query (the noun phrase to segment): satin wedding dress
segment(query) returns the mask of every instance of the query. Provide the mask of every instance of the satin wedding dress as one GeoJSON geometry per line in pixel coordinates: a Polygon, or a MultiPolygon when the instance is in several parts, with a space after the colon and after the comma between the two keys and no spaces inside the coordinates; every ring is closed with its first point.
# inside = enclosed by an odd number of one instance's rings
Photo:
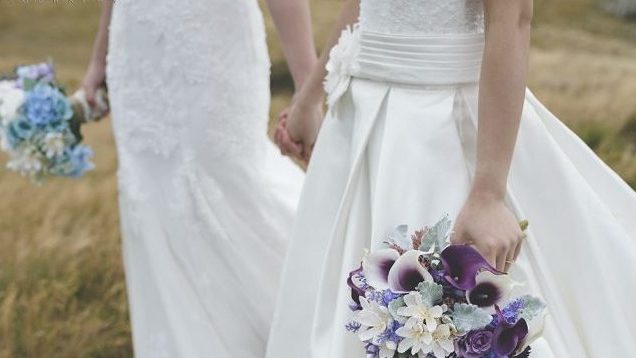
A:
{"type": "Polygon", "coordinates": [[[135,356],[148,358],[168,357],[175,358],[220,357],[261,358],[264,354],[287,239],[304,175],[292,162],[282,157],[266,137],[269,102],[269,65],[262,16],[256,0],[167,1],[160,4],[152,0],[125,0],[115,2],[110,29],[110,45],[107,70],[119,164],[119,186],[123,251],[131,316],[135,356]]]}
{"type": "MultiPolygon", "coordinates": [[[[362,0],[359,28],[345,32],[331,56],[327,80],[328,98],[332,107],[323,124],[308,171],[284,273],[268,349],[268,358],[345,358],[366,357],[359,339],[344,328],[353,316],[349,310],[350,291],[345,282],[349,272],[358,267],[365,248],[378,248],[396,225],[407,224],[414,229],[437,222],[445,213],[456,216],[467,196],[475,163],[478,81],[484,45],[483,5],[480,0],[362,0]]],[[[545,299],[549,310],[540,338],[533,343],[532,358],[590,358],[631,356],[636,353],[636,310],[630,302],[636,293],[636,194],[527,90],[520,130],[509,179],[508,203],[520,219],[529,219],[530,229],[519,258],[511,272],[512,279],[526,283],[526,290],[545,299]]]]}

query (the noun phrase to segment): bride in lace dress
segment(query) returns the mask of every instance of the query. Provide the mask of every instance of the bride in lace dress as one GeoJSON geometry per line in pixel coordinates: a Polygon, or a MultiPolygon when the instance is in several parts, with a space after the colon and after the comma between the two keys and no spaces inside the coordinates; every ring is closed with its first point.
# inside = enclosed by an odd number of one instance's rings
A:
{"type": "MultiPolygon", "coordinates": [[[[297,155],[311,157],[268,346],[268,358],[350,358],[366,356],[358,337],[344,330],[352,316],[348,306],[351,296],[345,277],[358,266],[365,248],[379,248],[393,227],[403,223],[414,229],[435,222],[445,213],[456,219],[452,243],[474,245],[491,263],[525,285],[527,292],[544,298],[549,310],[544,325],[531,327],[533,357],[542,358],[621,357],[636,353],[636,311],[629,302],[636,294],[636,194],[525,88],[532,10],[532,0],[349,0],[339,21],[340,29],[359,20],[359,25],[344,31],[338,44],[331,50],[325,87],[330,110],[323,122],[319,116],[327,55],[323,57],[299,94],[285,125],[278,127],[303,145],[300,150],[288,149],[297,155]],[[525,240],[517,224],[520,219],[528,219],[531,227],[525,240]],[[318,127],[321,131],[311,154],[318,127]]],[[[424,341],[418,357],[431,357],[429,342],[424,341]]],[[[378,357],[378,353],[368,352],[367,357],[378,357]]]]}
{"type": "MultiPolygon", "coordinates": [[[[289,159],[281,157],[266,136],[269,104],[269,64],[263,21],[257,0],[206,0],[157,2],[153,0],[106,1],[92,61],[83,84],[89,96],[103,80],[106,67],[119,165],[118,177],[123,250],[135,355],[139,357],[225,357],[258,358],[263,356],[281,267],[287,244],[288,228],[293,218],[304,174],[289,159]]],[[[295,83],[298,87],[316,61],[307,4],[302,1],[291,5],[285,0],[270,0],[269,5],[281,37],[295,83]]]]}

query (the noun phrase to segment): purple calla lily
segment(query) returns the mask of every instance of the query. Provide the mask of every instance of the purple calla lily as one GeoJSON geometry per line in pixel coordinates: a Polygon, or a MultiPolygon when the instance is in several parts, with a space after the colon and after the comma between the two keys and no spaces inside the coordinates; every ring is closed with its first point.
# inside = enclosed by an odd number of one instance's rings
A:
{"type": "Polygon", "coordinates": [[[445,277],[450,284],[459,289],[467,291],[473,289],[476,284],[476,275],[483,269],[496,274],[503,274],[491,266],[476,249],[468,245],[451,245],[442,251],[441,256],[442,263],[446,272],[445,277]]]}
{"type": "Polygon", "coordinates": [[[495,357],[500,358],[507,358],[516,351],[527,335],[529,330],[527,322],[523,319],[519,319],[515,324],[509,324],[500,314],[499,324],[493,333],[492,344],[493,352],[495,353],[495,357]]]}
{"type": "Polygon", "coordinates": [[[388,280],[388,284],[391,291],[398,293],[403,293],[416,290],[417,285],[422,282],[433,282],[432,276],[420,261],[420,257],[426,253],[416,250],[411,250],[406,252],[397,259],[389,271],[388,280]]]}
{"type": "Polygon", "coordinates": [[[363,273],[362,265],[356,270],[350,272],[347,280],[347,284],[351,290],[351,297],[357,306],[360,306],[360,296],[365,296],[365,290],[359,285],[355,282],[354,277],[359,275],[363,273]]]}
{"type": "Polygon", "coordinates": [[[393,249],[382,249],[370,253],[363,259],[362,266],[368,284],[375,289],[381,291],[389,288],[388,281],[389,271],[400,256],[399,252],[393,249]]]}

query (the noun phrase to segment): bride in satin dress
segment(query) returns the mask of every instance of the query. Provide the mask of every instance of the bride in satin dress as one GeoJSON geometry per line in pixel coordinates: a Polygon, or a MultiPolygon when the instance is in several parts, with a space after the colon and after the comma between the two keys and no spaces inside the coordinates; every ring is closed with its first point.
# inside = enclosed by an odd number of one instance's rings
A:
{"type": "Polygon", "coordinates": [[[540,337],[532,343],[532,358],[589,358],[630,356],[636,352],[636,310],[629,302],[636,294],[636,193],[540,103],[526,87],[526,78],[533,0],[348,0],[338,24],[338,31],[360,20],[358,24],[331,39],[331,56],[324,55],[297,97],[290,115],[277,129],[301,144],[294,147],[280,142],[286,151],[310,160],[268,346],[268,358],[353,358],[366,356],[361,342],[344,328],[352,316],[348,306],[351,298],[345,277],[360,264],[365,248],[379,249],[390,231],[400,223],[416,229],[436,222],[447,212],[455,221],[453,244],[473,244],[495,267],[508,272],[515,281],[526,283],[524,289],[545,299],[549,312],[543,325],[530,328],[540,337]],[[323,102],[322,81],[325,76],[329,110],[323,122],[319,112],[323,102]],[[517,224],[524,218],[531,223],[525,240],[517,224]]]}
{"type": "MultiPolygon", "coordinates": [[[[262,15],[257,0],[198,0],[190,1],[118,0],[105,2],[92,60],[84,81],[84,87],[90,99],[95,88],[107,78],[118,157],[119,196],[123,251],[135,356],[140,357],[218,357],[261,358],[264,354],[282,263],[287,246],[288,228],[293,219],[304,174],[287,158],[281,157],[266,135],[269,105],[269,63],[262,15]]],[[[295,84],[300,85],[316,61],[307,2],[303,1],[270,0],[268,4],[278,29],[295,84]]]]}

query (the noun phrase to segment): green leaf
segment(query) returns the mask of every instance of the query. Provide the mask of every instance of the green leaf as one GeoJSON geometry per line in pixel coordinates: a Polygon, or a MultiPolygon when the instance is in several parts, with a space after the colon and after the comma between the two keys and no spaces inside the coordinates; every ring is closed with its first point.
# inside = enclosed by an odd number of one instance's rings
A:
{"type": "Polygon", "coordinates": [[[441,301],[443,297],[443,287],[437,283],[431,282],[422,282],[416,286],[416,290],[422,295],[423,301],[431,307],[435,305],[441,301]]]}
{"type": "Polygon", "coordinates": [[[447,214],[442,219],[435,224],[426,234],[422,241],[422,243],[419,250],[427,252],[432,249],[436,252],[441,252],[445,247],[449,245],[449,232],[451,228],[452,223],[447,214]]]}
{"type": "Polygon", "coordinates": [[[474,305],[462,303],[455,303],[452,316],[453,322],[458,331],[463,332],[484,328],[486,326],[492,321],[492,316],[484,310],[474,305]]]}
{"type": "Polygon", "coordinates": [[[529,295],[525,295],[520,298],[523,302],[524,306],[520,313],[520,318],[527,320],[525,321],[530,321],[543,312],[547,305],[538,298],[529,295]]]}
{"type": "Polygon", "coordinates": [[[23,81],[22,85],[24,90],[26,91],[30,91],[31,90],[36,86],[38,82],[32,79],[25,78],[23,81]]]}
{"type": "Polygon", "coordinates": [[[398,314],[397,312],[399,308],[407,306],[406,305],[403,296],[398,298],[397,298],[390,302],[388,306],[388,310],[391,315],[392,315],[393,319],[403,324],[407,321],[407,318],[398,314]]]}

